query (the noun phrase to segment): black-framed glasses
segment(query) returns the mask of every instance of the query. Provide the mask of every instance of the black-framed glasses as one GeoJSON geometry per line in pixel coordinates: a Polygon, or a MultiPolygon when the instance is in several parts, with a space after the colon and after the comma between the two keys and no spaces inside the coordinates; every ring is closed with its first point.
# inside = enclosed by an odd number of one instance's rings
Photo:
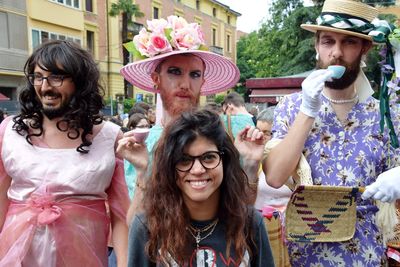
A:
{"type": "Polygon", "coordinates": [[[29,74],[27,76],[30,83],[35,86],[40,86],[43,84],[43,80],[45,80],[46,79],[49,85],[54,87],[58,87],[62,86],[63,82],[63,80],[70,77],[69,75],[58,75],[52,74],[46,77],[39,74],[29,74]]]}
{"type": "Polygon", "coordinates": [[[176,164],[175,168],[180,171],[185,172],[186,172],[190,171],[193,166],[196,159],[198,159],[200,163],[206,170],[210,170],[215,168],[219,165],[221,161],[221,157],[224,153],[220,151],[208,151],[198,156],[192,156],[184,154],[181,158],[176,164]]]}

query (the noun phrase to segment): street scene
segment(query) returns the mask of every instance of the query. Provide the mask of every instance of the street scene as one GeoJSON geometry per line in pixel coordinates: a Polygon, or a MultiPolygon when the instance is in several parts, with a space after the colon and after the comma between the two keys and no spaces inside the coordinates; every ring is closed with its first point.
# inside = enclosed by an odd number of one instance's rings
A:
{"type": "Polygon", "coordinates": [[[141,266],[253,266],[258,267],[400,266],[400,0],[13,0],[0,1],[0,267],[141,266]]]}

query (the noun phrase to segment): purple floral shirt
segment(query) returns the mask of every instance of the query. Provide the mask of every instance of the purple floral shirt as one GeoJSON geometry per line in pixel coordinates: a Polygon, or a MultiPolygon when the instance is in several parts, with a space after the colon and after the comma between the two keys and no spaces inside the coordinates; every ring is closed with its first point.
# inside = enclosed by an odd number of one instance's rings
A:
{"type": "MultiPolygon", "coordinates": [[[[399,153],[390,147],[387,132],[380,134],[380,123],[379,102],[370,96],[363,102],[356,103],[349,113],[346,121],[342,124],[337,117],[328,100],[322,97],[322,104],[319,114],[315,121],[305,145],[303,152],[311,167],[314,184],[344,186],[363,187],[372,183],[381,172],[398,165],[398,157],[399,153]]],[[[288,247],[292,266],[375,266],[380,266],[384,260],[385,247],[382,241],[382,237],[375,223],[376,208],[371,200],[364,201],[358,197],[356,232],[353,238],[349,241],[337,243],[301,243],[289,242],[288,247]]],[[[293,123],[298,112],[302,99],[302,93],[297,93],[284,97],[275,110],[274,127],[274,138],[283,139],[293,123]]]]}

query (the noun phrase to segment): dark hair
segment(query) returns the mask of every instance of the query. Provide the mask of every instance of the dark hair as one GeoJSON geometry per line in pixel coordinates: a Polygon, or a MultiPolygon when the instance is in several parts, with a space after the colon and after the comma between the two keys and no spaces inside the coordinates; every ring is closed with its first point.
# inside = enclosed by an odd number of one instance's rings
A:
{"type": "MultiPolygon", "coordinates": [[[[103,99],[104,91],[99,82],[100,73],[94,60],[91,54],[81,48],[73,42],[56,40],[45,43],[38,47],[28,59],[24,67],[25,75],[32,74],[36,65],[45,70],[55,74],[61,74],[70,76],[75,86],[76,90],[68,104],[68,108],[62,118],[57,124],[57,128],[61,131],[68,132],[69,139],[76,139],[81,137],[82,143],[77,147],[77,151],[83,153],[88,153],[88,149],[84,148],[92,145],[91,141],[87,139],[87,135],[93,133],[93,125],[101,124],[102,118],[99,111],[104,107],[103,99]],[[83,130],[81,135],[80,129],[83,130]]],[[[42,122],[43,124],[42,104],[38,99],[33,85],[26,80],[26,87],[20,92],[19,99],[21,106],[21,113],[13,119],[14,123],[13,128],[21,135],[26,135],[27,142],[31,144],[31,136],[39,136],[43,133],[42,122]],[[30,133],[28,128],[39,129],[39,133],[30,133]]]]}
{"type": "Polygon", "coordinates": [[[206,109],[214,112],[218,114],[223,112],[221,105],[216,103],[207,103],[204,107],[204,109],[206,109]]]}
{"type": "Polygon", "coordinates": [[[222,158],[223,168],[223,180],[220,187],[221,191],[217,216],[226,229],[227,247],[227,256],[232,247],[240,263],[246,250],[251,254],[251,247],[254,242],[252,237],[250,245],[247,237],[252,236],[251,227],[252,218],[249,214],[247,189],[249,186],[247,177],[240,165],[239,154],[223,126],[218,115],[208,110],[186,111],[178,119],[167,126],[155,151],[153,169],[145,193],[144,200],[149,230],[149,240],[146,246],[146,250],[151,260],[164,262],[168,265],[168,253],[182,265],[190,260],[189,244],[190,240],[188,234],[182,234],[182,229],[186,229],[190,222],[189,212],[184,204],[182,193],[176,182],[178,176],[175,166],[182,156],[184,148],[195,141],[197,137],[202,136],[213,142],[219,150],[223,152],[222,158]]]}
{"type": "Polygon", "coordinates": [[[126,127],[129,129],[133,129],[137,127],[138,123],[143,119],[145,119],[149,124],[150,126],[150,123],[145,115],[144,115],[140,113],[134,113],[136,114],[132,114],[129,118],[129,120],[126,127]]]}
{"type": "Polygon", "coordinates": [[[4,113],[2,109],[0,109],[0,123],[3,121],[4,117],[4,113]]]}
{"type": "Polygon", "coordinates": [[[138,107],[144,109],[147,113],[150,108],[151,110],[151,106],[148,103],[141,101],[140,102],[136,102],[134,105],[134,107],[138,107]]]}
{"type": "Polygon", "coordinates": [[[239,94],[235,92],[234,92],[227,94],[222,104],[222,105],[226,105],[231,104],[235,106],[236,107],[240,107],[245,106],[245,102],[243,97],[239,94]]]}
{"type": "Polygon", "coordinates": [[[133,115],[134,114],[139,113],[145,115],[147,115],[147,111],[141,107],[139,106],[133,106],[130,110],[128,114],[129,117],[133,115]]]}

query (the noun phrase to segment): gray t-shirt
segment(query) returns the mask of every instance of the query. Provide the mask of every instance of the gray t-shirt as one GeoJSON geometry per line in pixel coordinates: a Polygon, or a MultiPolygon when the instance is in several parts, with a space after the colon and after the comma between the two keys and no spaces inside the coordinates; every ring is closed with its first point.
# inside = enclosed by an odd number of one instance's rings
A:
{"type": "MultiPolygon", "coordinates": [[[[212,234],[199,243],[199,249],[196,250],[196,243],[193,237],[191,245],[193,250],[190,266],[201,267],[216,266],[214,267],[227,266],[246,266],[236,263],[233,249],[228,258],[226,255],[226,247],[225,228],[223,223],[218,222],[212,234]]],[[[140,214],[135,216],[129,231],[128,262],[128,267],[138,266],[142,267],[153,266],[163,266],[163,264],[151,262],[145,251],[145,246],[148,240],[148,234],[147,221],[144,214],[140,214]]],[[[251,252],[250,266],[255,267],[263,267],[274,266],[273,258],[267,234],[261,214],[257,211],[253,209],[249,211],[253,213],[253,227],[254,239],[256,247],[251,252]]],[[[201,229],[212,221],[193,221],[192,224],[201,229]]],[[[243,261],[249,262],[249,253],[246,252],[243,261]]],[[[171,261],[171,266],[179,266],[179,264],[171,261]]]]}

